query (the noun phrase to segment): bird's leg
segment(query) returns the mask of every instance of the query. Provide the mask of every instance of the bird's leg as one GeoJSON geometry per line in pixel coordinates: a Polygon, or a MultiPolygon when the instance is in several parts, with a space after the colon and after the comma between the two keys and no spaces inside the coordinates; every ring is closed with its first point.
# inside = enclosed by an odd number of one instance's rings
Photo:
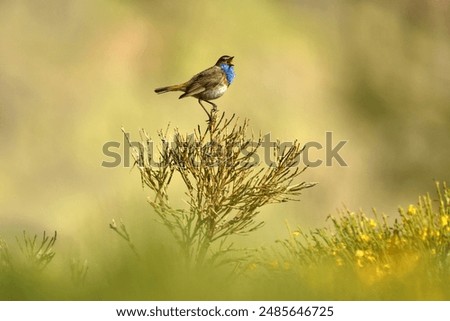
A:
{"type": "Polygon", "coordinates": [[[213,109],[214,112],[218,111],[217,105],[210,101],[206,100],[204,101],[212,105],[213,109]]]}
{"type": "Polygon", "coordinates": [[[208,116],[209,120],[211,119],[211,115],[204,106],[201,102],[201,99],[198,99],[198,101],[201,106],[205,112],[208,116]]]}
{"type": "Polygon", "coordinates": [[[208,112],[204,106],[201,102],[202,100],[200,99],[198,99],[199,104],[200,104],[208,116],[208,120],[207,121],[210,132],[212,128],[215,127],[215,122],[217,109],[217,105],[209,101],[205,100],[202,101],[204,101],[212,105],[213,107],[211,111],[212,112],[208,112]]]}

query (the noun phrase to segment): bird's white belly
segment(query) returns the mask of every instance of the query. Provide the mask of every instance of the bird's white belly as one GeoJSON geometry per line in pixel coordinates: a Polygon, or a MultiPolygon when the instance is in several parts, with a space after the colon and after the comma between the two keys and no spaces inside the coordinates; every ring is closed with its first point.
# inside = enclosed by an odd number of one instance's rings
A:
{"type": "Polygon", "coordinates": [[[218,98],[222,96],[226,91],[228,87],[228,86],[224,84],[220,84],[209,90],[203,93],[204,99],[209,100],[217,99],[218,98]]]}

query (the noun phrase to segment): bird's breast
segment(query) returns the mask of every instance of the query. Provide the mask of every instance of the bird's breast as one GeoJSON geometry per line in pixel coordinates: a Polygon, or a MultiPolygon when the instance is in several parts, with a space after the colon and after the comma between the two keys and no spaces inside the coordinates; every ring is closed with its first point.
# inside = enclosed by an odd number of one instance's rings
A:
{"type": "Polygon", "coordinates": [[[226,84],[220,84],[203,92],[202,93],[202,99],[209,100],[210,100],[216,99],[222,96],[226,91],[228,87],[226,84]]]}

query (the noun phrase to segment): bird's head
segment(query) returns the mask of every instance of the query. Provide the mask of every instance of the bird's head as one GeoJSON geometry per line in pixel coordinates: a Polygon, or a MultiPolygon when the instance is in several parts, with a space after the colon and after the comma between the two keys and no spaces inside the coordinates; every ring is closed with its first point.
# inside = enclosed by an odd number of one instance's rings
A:
{"type": "Polygon", "coordinates": [[[222,66],[220,65],[226,64],[230,66],[235,66],[232,63],[234,56],[232,56],[224,55],[219,58],[215,65],[218,66],[222,66]]]}

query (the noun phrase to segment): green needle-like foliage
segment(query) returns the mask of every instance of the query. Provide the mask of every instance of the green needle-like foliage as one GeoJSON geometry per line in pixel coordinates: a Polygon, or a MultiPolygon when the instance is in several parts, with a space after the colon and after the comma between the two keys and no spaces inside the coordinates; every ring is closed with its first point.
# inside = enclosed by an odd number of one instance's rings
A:
{"type": "Polygon", "coordinates": [[[38,270],[43,270],[52,260],[55,255],[54,249],[53,248],[57,238],[57,234],[56,230],[51,238],[44,232],[41,240],[39,242],[37,235],[30,237],[24,230],[22,240],[17,239],[17,241],[21,251],[29,263],[31,267],[32,267],[38,270]]]}

